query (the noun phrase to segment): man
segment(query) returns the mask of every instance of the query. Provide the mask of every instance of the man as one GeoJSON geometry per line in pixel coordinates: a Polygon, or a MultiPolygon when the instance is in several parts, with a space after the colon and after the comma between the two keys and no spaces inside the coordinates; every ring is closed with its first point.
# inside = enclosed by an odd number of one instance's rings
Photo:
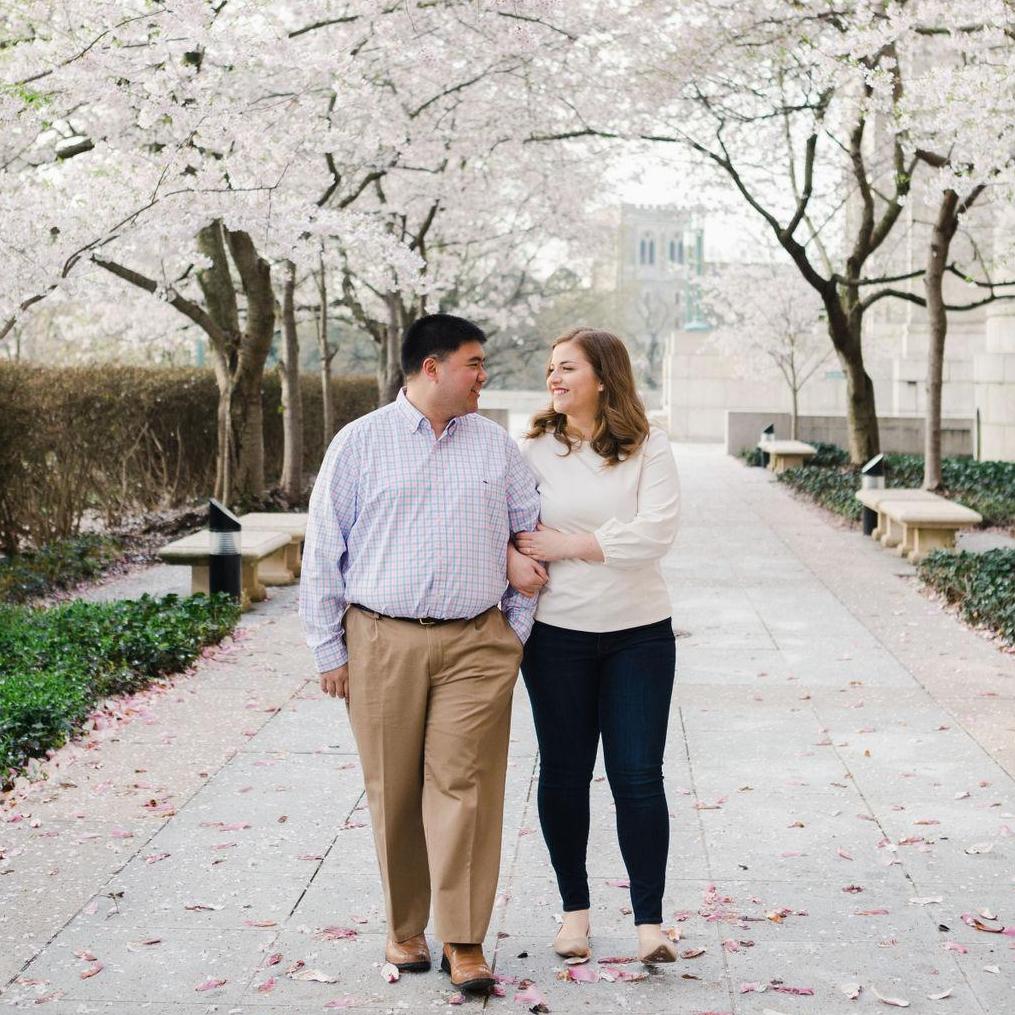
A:
{"type": "Polygon", "coordinates": [[[431,958],[425,936],[432,896],[437,933],[443,942],[442,966],[458,989],[486,991],[495,983],[482,951],[498,879],[511,696],[537,602],[506,587],[506,553],[511,534],[535,528],[539,505],[535,479],[506,431],[476,413],[484,371],[484,334],[475,324],[451,315],[433,314],[416,321],[405,333],[401,360],[407,383],[395,402],[345,426],[329,446],[311,497],[300,592],[300,612],[326,694],[345,698],[363,769],[389,923],[385,958],[401,970],[428,971],[431,958]]]}

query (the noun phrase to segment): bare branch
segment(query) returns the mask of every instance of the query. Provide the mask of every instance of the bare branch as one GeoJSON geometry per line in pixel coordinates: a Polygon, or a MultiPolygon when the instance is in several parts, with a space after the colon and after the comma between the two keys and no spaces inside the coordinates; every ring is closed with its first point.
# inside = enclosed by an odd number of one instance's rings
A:
{"type": "Polygon", "coordinates": [[[288,38],[295,38],[313,31],[338,24],[345,24],[357,21],[361,17],[358,15],[349,15],[340,17],[322,20],[292,31],[288,33],[288,38]]]}
{"type": "MultiPolygon", "coordinates": [[[[227,337],[202,307],[171,289],[168,292],[169,297],[166,302],[189,318],[206,332],[213,341],[224,344],[227,337]]],[[[127,282],[152,294],[158,290],[159,286],[155,280],[117,262],[107,260],[93,254],[89,260],[127,282]]]]}
{"type": "Polygon", "coordinates": [[[164,6],[142,14],[130,17],[106,29],[98,35],[79,52],[56,65],[56,66],[13,83],[14,87],[25,85],[41,79],[70,64],[82,58],[107,35],[135,21],[156,17],[168,12],[164,6]]]}
{"type": "Polygon", "coordinates": [[[535,16],[524,15],[516,12],[500,11],[495,11],[498,16],[541,25],[565,37],[568,41],[573,42],[578,41],[578,37],[563,29],[535,16]]]}

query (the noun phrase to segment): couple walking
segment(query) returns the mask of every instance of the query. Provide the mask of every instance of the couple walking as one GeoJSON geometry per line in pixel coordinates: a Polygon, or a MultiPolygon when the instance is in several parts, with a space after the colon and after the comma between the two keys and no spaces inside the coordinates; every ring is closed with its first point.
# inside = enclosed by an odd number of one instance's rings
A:
{"type": "Polygon", "coordinates": [[[669,822],[661,770],[675,662],[669,600],[658,563],[674,538],[678,508],[677,475],[667,436],[648,424],[623,342],[608,332],[577,328],[554,342],[546,380],[553,404],[535,416],[520,449],[503,428],[476,413],[485,376],[483,331],[462,318],[437,313],[419,319],[405,333],[401,357],[407,384],[394,402],[344,427],[327,451],[311,498],[300,593],[300,611],[325,693],[345,699],[362,764],[389,922],[385,958],[403,971],[428,971],[431,961],[425,934],[432,906],[443,949],[441,965],[459,990],[487,991],[495,982],[482,950],[497,886],[512,692],[520,665],[531,702],[540,752],[539,817],[562,897],[563,923],[552,945],[562,957],[588,957],[590,896],[586,868],[590,785],[600,736],[630,885],[639,956],[646,963],[674,961],[676,952],[661,926],[669,822]]]}

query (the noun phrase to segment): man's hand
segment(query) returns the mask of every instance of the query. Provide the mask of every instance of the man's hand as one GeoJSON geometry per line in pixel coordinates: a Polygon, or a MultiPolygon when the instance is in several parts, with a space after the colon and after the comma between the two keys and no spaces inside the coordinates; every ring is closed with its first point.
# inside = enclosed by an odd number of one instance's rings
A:
{"type": "Polygon", "coordinates": [[[513,545],[509,543],[507,565],[507,573],[509,584],[520,593],[527,597],[535,596],[547,582],[548,574],[539,562],[523,556],[513,545]]]}
{"type": "Polygon", "coordinates": [[[348,705],[349,685],[348,663],[334,669],[320,673],[320,687],[324,693],[332,697],[345,698],[348,705]]]}

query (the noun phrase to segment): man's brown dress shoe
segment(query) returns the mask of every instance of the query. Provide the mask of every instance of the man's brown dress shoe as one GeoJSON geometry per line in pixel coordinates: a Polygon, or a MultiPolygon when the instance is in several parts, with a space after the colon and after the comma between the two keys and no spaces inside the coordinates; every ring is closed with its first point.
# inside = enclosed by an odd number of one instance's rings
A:
{"type": "Polygon", "coordinates": [[[425,972],[431,969],[431,956],[424,934],[419,934],[400,942],[395,942],[389,938],[386,943],[385,954],[386,961],[392,964],[399,970],[403,972],[425,972]]]}
{"type": "Polygon", "coordinates": [[[462,990],[473,992],[489,991],[493,987],[495,982],[493,974],[484,957],[481,944],[444,944],[440,969],[450,974],[452,985],[462,990]]]}

